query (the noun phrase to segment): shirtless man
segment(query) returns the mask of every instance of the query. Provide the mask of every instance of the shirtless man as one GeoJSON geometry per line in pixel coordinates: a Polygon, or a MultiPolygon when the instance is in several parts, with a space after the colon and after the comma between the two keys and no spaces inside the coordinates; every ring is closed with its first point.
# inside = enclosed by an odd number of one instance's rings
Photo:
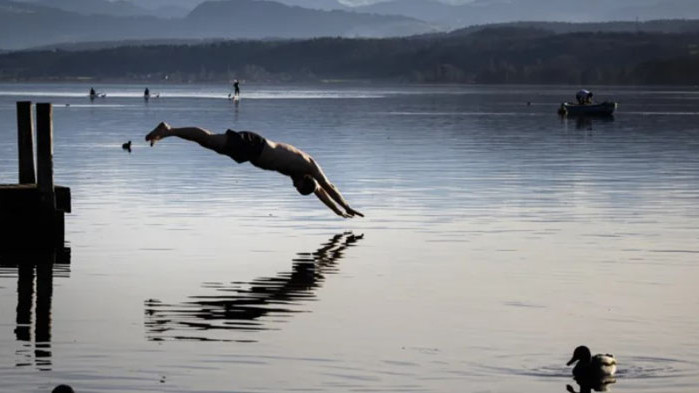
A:
{"type": "Polygon", "coordinates": [[[153,146],[158,140],[172,136],[176,136],[186,140],[195,142],[205,148],[230,157],[238,163],[249,161],[252,165],[262,169],[275,171],[291,177],[294,186],[300,194],[305,195],[315,194],[321,201],[338,215],[345,218],[357,216],[364,217],[362,213],[352,209],[337,189],[327,178],[320,167],[310,155],[289,144],[271,141],[253,132],[228,130],[222,134],[215,134],[205,129],[197,127],[171,127],[168,123],[162,122],[144,138],[153,146]]]}

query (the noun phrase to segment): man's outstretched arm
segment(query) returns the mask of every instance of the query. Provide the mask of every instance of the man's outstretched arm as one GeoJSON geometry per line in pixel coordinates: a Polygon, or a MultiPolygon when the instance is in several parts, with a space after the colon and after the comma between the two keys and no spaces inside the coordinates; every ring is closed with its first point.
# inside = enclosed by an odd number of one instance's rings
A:
{"type": "Polygon", "coordinates": [[[348,218],[352,216],[348,214],[341,211],[332,200],[325,191],[322,187],[317,187],[314,193],[321,201],[338,215],[344,218],[348,218]]]}
{"type": "Polygon", "coordinates": [[[226,134],[215,134],[205,129],[198,127],[183,127],[175,128],[164,122],[162,122],[144,138],[149,141],[152,146],[161,139],[172,136],[176,136],[186,140],[195,142],[204,147],[219,152],[223,150],[226,144],[227,138],[226,134]]]}
{"type": "Polygon", "coordinates": [[[330,197],[342,207],[344,208],[350,217],[356,215],[364,217],[362,213],[351,208],[348,203],[343,197],[338,190],[327,178],[320,167],[314,160],[312,160],[313,170],[311,174],[318,183],[319,185],[319,189],[325,190],[325,195],[330,197]]]}

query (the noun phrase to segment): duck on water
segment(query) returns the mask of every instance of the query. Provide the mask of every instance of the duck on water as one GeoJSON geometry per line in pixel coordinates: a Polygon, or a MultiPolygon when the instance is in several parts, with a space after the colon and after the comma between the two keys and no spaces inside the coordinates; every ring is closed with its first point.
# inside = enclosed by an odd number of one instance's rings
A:
{"type": "MultiPolygon", "coordinates": [[[[576,382],[582,387],[581,392],[589,391],[593,389],[596,391],[607,391],[606,386],[616,382],[614,375],[617,369],[617,364],[616,360],[612,354],[597,354],[593,356],[589,348],[585,346],[578,346],[574,351],[572,358],[566,363],[569,366],[575,363],[572,373],[576,382]]],[[[570,385],[566,385],[569,392],[574,391],[570,385]]]]}
{"type": "Polygon", "coordinates": [[[599,354],[592,356],[590,349],[585,346],[580,346],[575,349],[573,356],[567,364],[569,366],[576,363],[573,369],[573,376],[576,378],[591,378],[612,377],[616,372],[616,360],[612,354],[599,354]]]}

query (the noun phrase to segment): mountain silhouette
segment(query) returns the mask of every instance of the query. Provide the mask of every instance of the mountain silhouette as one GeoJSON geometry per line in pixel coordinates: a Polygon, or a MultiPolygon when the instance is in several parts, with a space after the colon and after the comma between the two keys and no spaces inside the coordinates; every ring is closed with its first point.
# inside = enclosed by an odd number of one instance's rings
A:
{"type": "MultiPolygon", "coordinates": [[[[39,0],[45,4],[0,0],[0,49],[21,49],[49,44],[106,41],[164,39],[196,39],[219,38],[231,39],[290,38],[307,38],[323,36],[362,37],[382,37],[418,34],[433,31],[432,27],[425,22],[401,16],[383,16],[344,11],[326,11],[302,8],[269,1],[241,0],[208,1],[198,5],[184,18],[172,18],[156,17],[145,13],[137,15],[117,15],[116,5],[100,7],[109,2],[98,0],[92,11],[84,10],[79,12],[70,10],[84,0],[39,0]],[[58,9],[57,3],[66,9],[58,9]]],[[[138,7],[130,8],[122,4],[121,13],[138,12],[138,7]]]]}

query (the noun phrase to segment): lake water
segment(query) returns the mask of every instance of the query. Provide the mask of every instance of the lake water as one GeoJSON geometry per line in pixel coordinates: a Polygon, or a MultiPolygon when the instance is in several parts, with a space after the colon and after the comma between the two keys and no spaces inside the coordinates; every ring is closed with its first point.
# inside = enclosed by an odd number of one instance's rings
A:
{"type": "Polygon", "coordinates": [[[72,188],[73,212],[65,218],[70,261],[45,268],[17,267],[6,257],[0,270],[0,391],[48,392],[59,383],[69,383],[79,392],[536,392],[565,392],[567,383],[578,389],[565,365],[577,344],[617,356],[619,370],[616,383],[606,387],[617,392],[695,392],[699,380],[699,88],[596,88],[596,97],[621,102],[614,119],[560,119],[555,112],[559,102],[572,96],[576,87],[388,86],[358,85],[280,86],[242,85],[242,102],[234,106],[225,86],[148,86],[161,97],[144,103],[141,85],[99,85],[108,97],[89,101],[87,84],[0,84],[0,184],[17,182],[15,101],[24,100],[54,103],[55,182],[72,188]],[[193,144],[172,138],[149,147],[142,137],[163,119],[176,126],[197,125],[213,130],[254,130],[271,139],[290,143],[312,154],[350,203],[367,217],[347,220],[337,217],[313,197],[300,197],[286,177],[206,151],[193,144]],[[131,154],[120,148],[128,140],[134,141],[131,154]]]}

